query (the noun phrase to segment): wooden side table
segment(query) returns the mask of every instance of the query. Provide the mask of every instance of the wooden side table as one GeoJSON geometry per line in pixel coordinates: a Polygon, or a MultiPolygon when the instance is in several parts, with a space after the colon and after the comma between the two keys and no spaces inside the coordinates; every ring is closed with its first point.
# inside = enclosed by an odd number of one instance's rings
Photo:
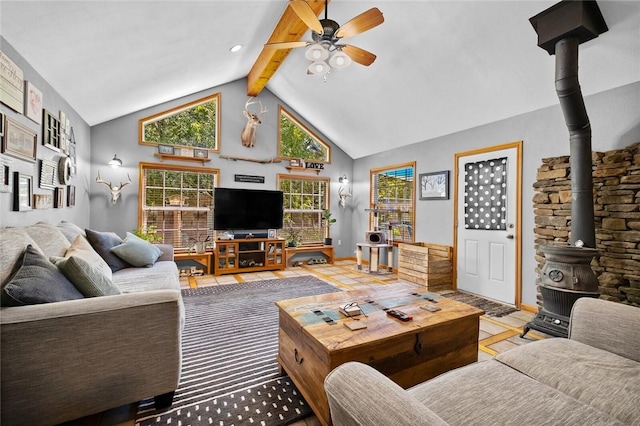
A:
{"type": "Polygon", "coordinates": [[[174,259],[176,262],[180,260],[191,260],[196,262],[204,266],[205,270],[204,271],[205,274],[211,274],[212,272],[211,264],[212,252],[206,251],[208,252],[197,254],[199,253],[180,252],[174,254],[174,259]]]}
{"type": "Polygon", "coordinates": [[[367,248],[369,252],[369,268],[368,273],[375,274],[383,272],[392,272],[393,260],[393,244],[381,244],[359,243],[357,245],[357,269],[362,271],[362,254],[363,248],[367,248]],[[380,271],[380,249],[385,249],[387,252],[387,271],[380,271]]]}

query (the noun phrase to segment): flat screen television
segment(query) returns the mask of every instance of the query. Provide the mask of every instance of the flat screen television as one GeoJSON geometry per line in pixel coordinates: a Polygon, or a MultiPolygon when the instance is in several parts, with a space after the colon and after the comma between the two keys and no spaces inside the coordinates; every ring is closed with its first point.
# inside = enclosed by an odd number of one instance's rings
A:
{"type": "Polygon", "coordinates": [[[283,229],[283,192],[274,190],[261,190],[226,188],[214,188],[214,230],[245,230],[268,229],[283,229]]]}

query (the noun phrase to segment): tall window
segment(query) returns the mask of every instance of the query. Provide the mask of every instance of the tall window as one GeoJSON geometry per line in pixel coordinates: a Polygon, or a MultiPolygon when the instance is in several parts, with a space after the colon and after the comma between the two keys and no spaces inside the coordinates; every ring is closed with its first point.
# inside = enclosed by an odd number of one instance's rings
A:
{"type": "Polygon", "coordinates": [[[370,172],[370,229],[384,231],[390,230],[393,236],[394,241],[407,242],[414,242],[414,211],[415,187],[414,183],[415,169],[415,161],[383,168],[373,169],[370,172]]]}
{"type": "Polygon", "coordinates": [[[144,231],[156,234],[161,242],[173,245],[176,248],[190,248],[198,241],[208,241],[213,242],[213,191],[217,185],[219,173],[217,169],[198,167],[194,168],[151,163],[140,163],[140,183],[141,181],[139,224],[144,231]]]}
{"type": "Polygon", "coordinates": [[[329,145],[325,143],[309,129],[296,119],[282,107],[280,105],[279,112],[279,126],[278,130],[279,156],[285,158],[301,159],[312,162],[323,162],[330,163],[331,159],[331,153],[329,145]]]}
{"type": "Polygon", "coordinates": [[[329,178],[319,178],[285,175],[278,175],[278,188],[283,191],[284,201],[284,228],[280,231],[282,237],[289,239],[292,234],[299,237],[298,242],[306,243],[322,241],[325,236],[325,229],[322,219],[323,210],[329,208],[329,178]]]}

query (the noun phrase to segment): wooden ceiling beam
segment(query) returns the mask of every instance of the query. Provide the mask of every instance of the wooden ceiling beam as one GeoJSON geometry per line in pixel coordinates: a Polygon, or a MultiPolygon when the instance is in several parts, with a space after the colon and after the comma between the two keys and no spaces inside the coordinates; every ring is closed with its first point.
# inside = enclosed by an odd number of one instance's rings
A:
{"type": "MultiPolygon", "coordinates": [[[[267,49],[263,48],[248,74],[247,91],[247,96],[257,96],[266,85],[286,58],[292,49],[267,49]]],[[[300,41],[308,28],[288,4],[276,26],[267,43],[295,41],[300,41]]],[[[321,0],[308,0],[307,2],[317,16],[321,14],[325,8],[325,1],[321,0]]]]}

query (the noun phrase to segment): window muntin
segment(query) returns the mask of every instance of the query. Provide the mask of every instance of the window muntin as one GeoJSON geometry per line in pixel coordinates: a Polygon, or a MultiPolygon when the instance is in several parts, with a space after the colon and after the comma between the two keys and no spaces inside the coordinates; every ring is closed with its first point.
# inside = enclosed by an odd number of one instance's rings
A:
{"type": "Polygon", "coordinates": [[[385,231],[390,230],[395,242],[414,242],[415,212],[415,162],[411,162],[382,168],[370,170],[370,209],[372,209],[370,216],[370,229],[385,231]]]}
{"type": "Polygon", "coordinates": [[[280,105],[279,110],[278,135],[278,149],[279,157],[283,158],[300,159],[312,162],[331,162],[331,152],[330,147],[311,131],[280,105]]]}
{"type": "Polygon", "coordinates": [[[139,143],[150,145],[170,145],[205,149],[215,152],[219,152],[220,128],[219,124],[220,94],[218,93],[139,120],[139,143]]]}
{"type": "Polygon", "coordinates": [[[152,163],[140,163],[140,175],[141,189],[139,199],[140,210],[139,217],[139,226],[144,230],[152,229],[160,238],[159,242],[173,245],[177,249],[186,249],[191,247],[198,241],[214,242],[213,219],[213,191],[217,185],[219,173],[218,169],[185,167],[164,165],[152,163]]]}
{"type": "Polygon", "coordinates": [[[300,242],[304,243],[321,242],[325,236],[326,229],[322,220],[323,209],[329,209],[329,190],[330,180],[326,178],[318,178],[288,175],[278,175],[278,189],[283,191],[284,201],[284,228],[280,231],[280,236],[287,238],[292,230],[296,231],[300,236],[300,242]]]}

